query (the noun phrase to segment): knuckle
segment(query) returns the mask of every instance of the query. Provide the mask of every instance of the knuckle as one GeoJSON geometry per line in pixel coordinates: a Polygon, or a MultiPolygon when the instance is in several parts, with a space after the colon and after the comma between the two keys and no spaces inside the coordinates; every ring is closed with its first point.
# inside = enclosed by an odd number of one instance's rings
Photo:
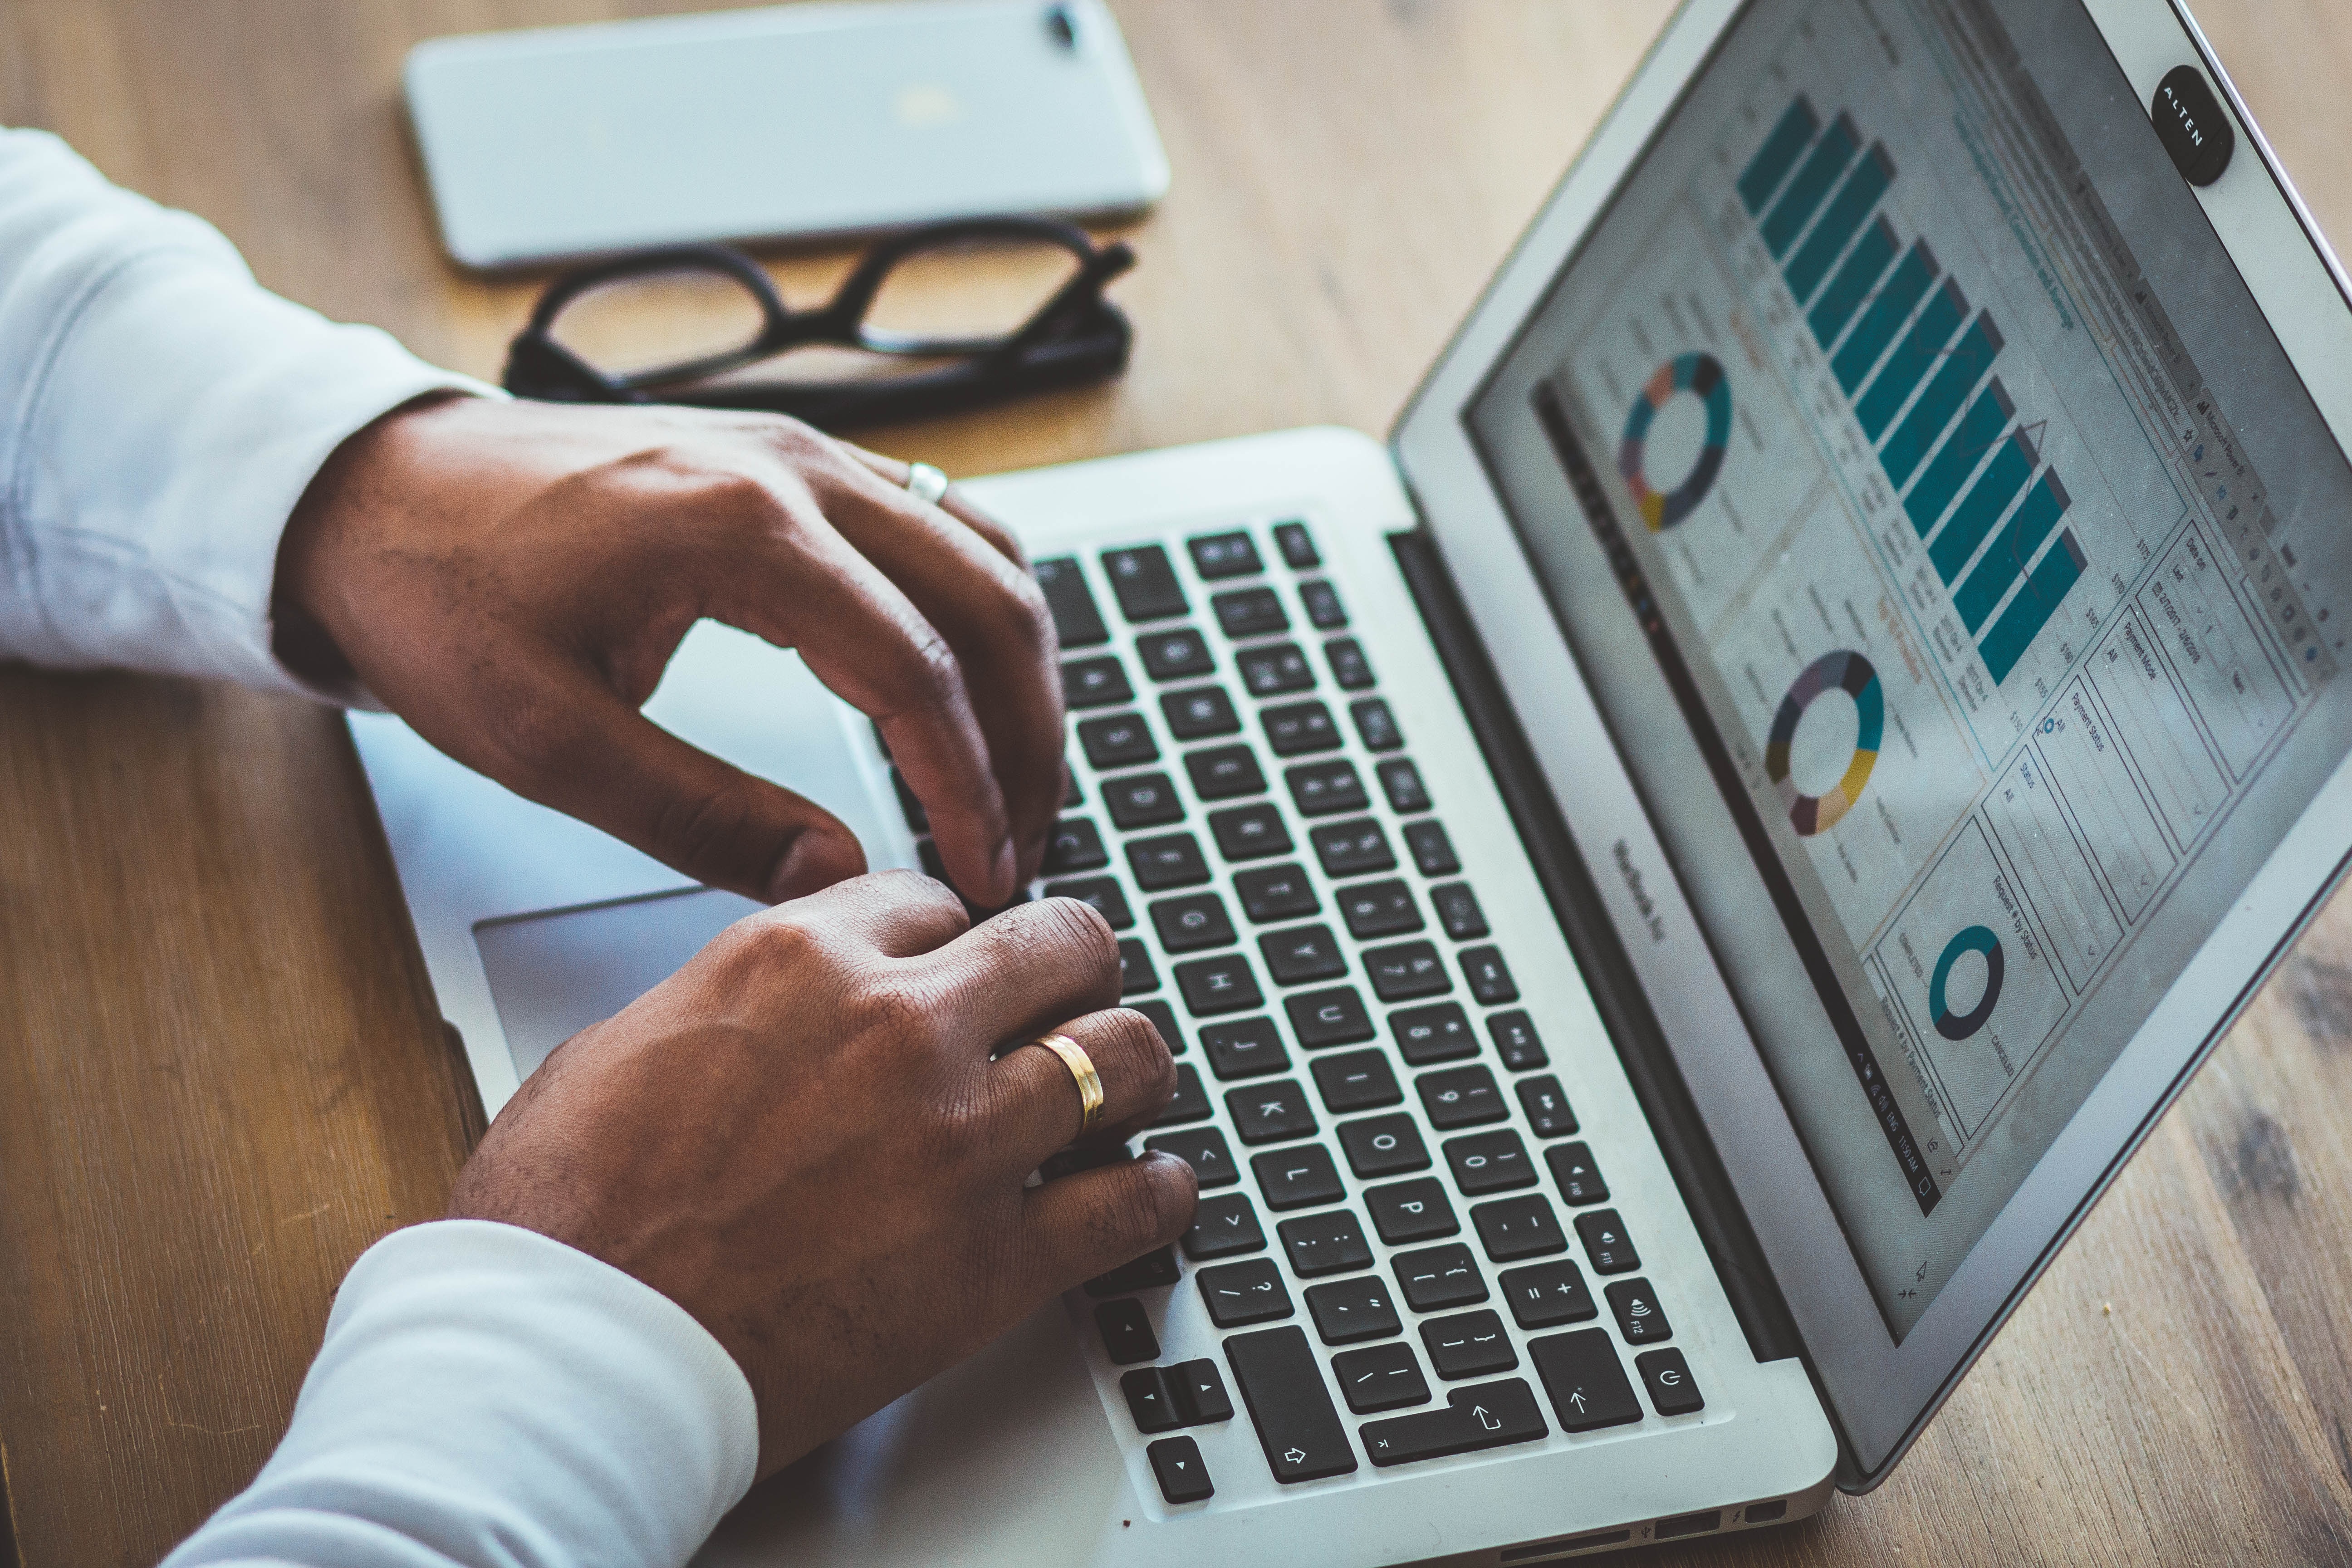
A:
{"type": "Polygon", "coordinates": [[[1092,972],[1096,979],[1115,977],[1119,970],[1118,940],[1106,917],[1086,901],[1069,897],[1054,897],[1030,906],[1039,911],[1034,918],[1045,928],[1037,933],[1044,943],[1066,951],[1075,963],[1092,972]]]}
{"type": "Polygon", "coordinates": [[[712,954],[731,967],[761,972],[794,971],[827,958],[823,934],[793,914],[774,910],[750,915],[727,927],[710,945],[712,954]]]}
{"type": "Polygon", "coordinates": [[[992,629],[1000,639],[1027,653],[1042,653],[1057,644],[1049,608],[1041,587],[1028,573],[1005,571],[999,575],[1003,587],[992,606],[992,629]]]}
{"type": "Polygon", "coordinates": [[[1121,1007],[1104,1015],[1123,1073],[1130,1077],[1138,1092],[1162,1104],[1175,1088],[1175,1068],[1171,1054],[1150,1019],[1136,1010],[1121,1007]]]}
{"type": "Polygon", "coordinates": [[[890,669],[897,688],[896,712],[931,711],[949,707],[962,689],[961,669],[954,650],[936,629],[926,624],[908,629],[890,669]]]}
{"type": "Polygon", "coordinates": [[[859,1036],[889,1047],[920,1051],[935,1046],[941,1037],[942,1000],[915,975],[895,967],[875,974],[857,987],[850,1007],[853,1026],[859,1036]]]}

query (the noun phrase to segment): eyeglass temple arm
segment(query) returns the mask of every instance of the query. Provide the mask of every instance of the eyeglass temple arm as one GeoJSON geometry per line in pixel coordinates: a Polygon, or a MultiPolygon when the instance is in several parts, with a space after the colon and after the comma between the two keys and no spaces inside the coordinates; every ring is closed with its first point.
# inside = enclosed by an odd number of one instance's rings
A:
{"type": "Polygon", "coordinates": [[[1137,257],[1125,241],[1115,241],[1093,253],[1054,296],[997,352],[1004,356],[1016,356],[1044,339],[1060,334],[1080,311],[1101,301],[1103,291],[1109,281],[1135,266],[1137,257]]]}

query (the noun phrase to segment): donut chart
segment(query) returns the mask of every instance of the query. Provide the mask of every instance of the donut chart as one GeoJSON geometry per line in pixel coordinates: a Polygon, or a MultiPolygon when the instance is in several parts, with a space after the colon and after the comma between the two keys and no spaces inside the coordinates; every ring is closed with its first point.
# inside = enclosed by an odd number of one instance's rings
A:
{"type": "Polygon", "coordinates": [[[1811,837],[1832,826],[1857,802],[1874,769],[1884,731],[1885,713],[1883,691],[1874,666],[1859,652],[1841,649],[1813,661],[1792,684],[1775,715],[1768,738],[1765,759],[1767,774],[1789,805],[1790,820],[1800,837],[1811,837]],[[1800,794],[1790,778],[1790,750],[1800,721],[1813,701],[1832,689],[1843,690],[1854,700],[1858,718],[1858,732],[1853,757],[1839,782],[1821,796],[1800,794]]]}
{"type": "Polygon", "coordinates": [[[1618,457],[1618,466],[1651,531],[1661,531],[1680,523],[1694,512],[1715,484],[1724,463],[1732,419],[1733,399],[1723,366],[1711,354],[1694,351],[1663,364],[1646,384],[1629,414],[1618,457]],[[1660,493],[1651,487],[1645,471],[1646,440],[1656,415],[1679,393],[1694,394],[1704,402],[1706,421],[1704,448],[1687,478],[1671,492],[1660,493]]]}
{"type": "Polygon", "coordinates": [[[1979,1033],[1989,1021],[2001,993],[2005,968],[2003,948],[1997,935],[1987,926],[1974,925],[1962,930],[1946,945],[1933,971],[1928,994],[1930,1018],[1938,1034],[1949,1041],[1961,1042],[1979,1033]],[[1971,952],[1982,953],[1988,967],[1983,993],[1976,1006],[1968,1014],[1956,1016],[1950,1011],[1946,987],[1952,967],[1960,957],[1971,952]]]}

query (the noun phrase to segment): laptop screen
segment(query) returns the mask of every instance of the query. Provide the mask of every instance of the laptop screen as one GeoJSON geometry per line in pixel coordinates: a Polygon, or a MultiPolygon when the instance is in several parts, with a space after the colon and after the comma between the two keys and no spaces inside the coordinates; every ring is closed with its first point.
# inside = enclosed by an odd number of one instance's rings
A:
{"type": "Polygon", "coordinates": [[[2116,60],[2079,6],[2040,0],[1756,0],[1735,24],[1468,410],[1469,429],[1576,650],[1895,1339],[1922,1315],[2352,744],[2352,683],[2337,679],[2352,593],[2352,474],[2116,60]]]}

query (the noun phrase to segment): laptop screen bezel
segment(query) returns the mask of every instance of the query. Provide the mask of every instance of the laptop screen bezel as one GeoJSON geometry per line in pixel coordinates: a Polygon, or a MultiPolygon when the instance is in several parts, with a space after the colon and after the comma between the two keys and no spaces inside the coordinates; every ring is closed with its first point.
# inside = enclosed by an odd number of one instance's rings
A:
{"type": "MultiPolygon", "coordinates": [[[[2352,758],[2335,773],[1912,1331],[1894,1341],[1643,806],[1469,434],[1469,408],[1751,0],[1686,0],[1401,416],[1391,446],[1535,748],[1556,801],[1589,864],[1631,868],[1597,878],[1646,995],[1737,1191],[1773,1194],[1746,1212],[1793,1316],[1846,1451],[1840,1484],[1863,1490],[1883,1479],[2217,1041],[2352,861],[2352,758]]],[[[2339,447],[2352,440],[2352,289],[2193,21],[2170,0],[2078,0],[2144,103],[2168,68],[2193,61],[2220,87],[2242,139],[2239,163],[2199,198],[2225,251],[2278,336],[2339,447]]]]}

